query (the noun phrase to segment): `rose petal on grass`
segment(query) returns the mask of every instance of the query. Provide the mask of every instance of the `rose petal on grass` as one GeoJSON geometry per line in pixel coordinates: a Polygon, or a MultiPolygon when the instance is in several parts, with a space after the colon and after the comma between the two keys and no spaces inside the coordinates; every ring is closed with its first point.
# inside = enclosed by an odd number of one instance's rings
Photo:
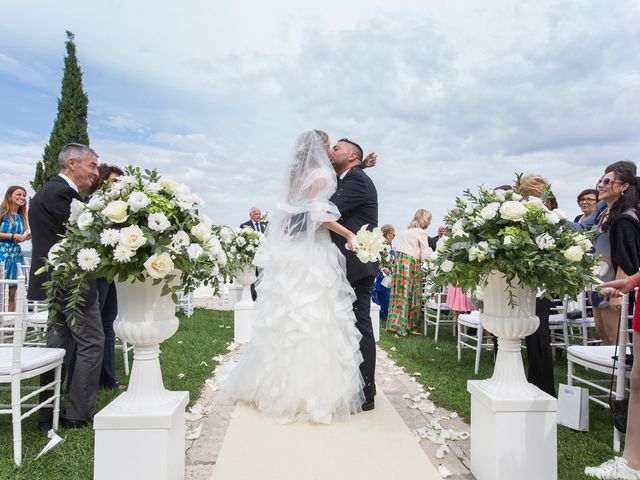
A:
{"type": "Polygon", "coordinates": [[[204,361],[203,361],[198,365],[208,367],[208,364],[204,361]]]}
{"type": "Polygon", "coordinates": [[[185,420],[192,422],[199,420],[203,418],[203,415],[194,413],[186,412],[185,415],[185,420]]]}
{"type": "Polygon", "coordinates": [[[453,475],[453,473],[447,468],[443,465],[439,465],[438,468],[438,472],[441,476],[443,478],[447,478],[453,475]]]}
{"type": "Polygon", "coordinates": [[[180,373],[176,376],[180,379],[184,378],[185,376],[185,374],[184,373],[180,373]]]}
{"type": "Polygon", "coordinates": [[[446,443],[441,445],[440,445],[436,451],[436,458],[441,459],[443,459],[446,455],[446,454],[450,453],[450,449],[446,443]]]}
{"type": "Polygon", "coordinates": [[[197,439],[201,436],[202,428],[202,422],[195,427],[196,428],[190,429],[186,429],[185,434],[185,439],[188,440],[193,440],[197,439]]]}

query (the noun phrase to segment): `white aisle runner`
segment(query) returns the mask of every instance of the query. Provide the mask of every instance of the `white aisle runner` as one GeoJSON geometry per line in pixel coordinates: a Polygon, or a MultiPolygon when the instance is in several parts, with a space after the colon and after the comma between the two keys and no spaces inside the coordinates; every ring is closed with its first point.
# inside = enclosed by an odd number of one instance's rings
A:
{"type": "Polygon", "coordinates": [[[415,438],[383,393],[378,392],[375,410],[358,414],[347,420],[336,422],[328,426],[298,423],[283,425],[244,404],[237,405],[228,429],[212,476],[212,480],[353,480],[364,479],[371,480],[396,478],[400,475],[405,478],[418,478],[422,480],[441,479],[440,475],[427,457],[415,438]]]}

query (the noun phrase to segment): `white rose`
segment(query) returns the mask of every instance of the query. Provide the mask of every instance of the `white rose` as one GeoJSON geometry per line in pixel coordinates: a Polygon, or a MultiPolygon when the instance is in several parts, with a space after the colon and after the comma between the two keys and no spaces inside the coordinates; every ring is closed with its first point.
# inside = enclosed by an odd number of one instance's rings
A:
{"type": "Polygon", "coordinates": [[[86,205],[82,202],[75,198],[71,200],[70,209],[70,215],[69,220],[71,224],[76,224],[79,217],[85,211],[86,205]]]}
{"type": "Polygon", "coordinates": [[[486,220],[488,220],[493,219],[496,215],[500,207],[500,203],[496,202],[493,202],[484,207],[480,212],[481,217],[486,220]]]}
{"type": "Polygon", "coordinates": [[[526,207],[521,203],[517,201],[507,201],[502,204],[499,210],[501,217],[507,220],[516,221],[521,221],[527,211],[526,207]]]}
{"type": "Polygon", "coordinates": [[[553,237],[546,233],[539,235],[535,238],[535,241],[540,250],[546,250],[550,249],[555,245],[555,241],[553,237]]]}
{"type": "Polygon", "coordinates": [[[500,202],[504,202],[506,199],[505,190],[500,189],[496,189],[494,192],[497,200],[500,202]]]}
{"type": "Polygon", "coordinates": [[[201,242],[205,242],[209,240],[212,236],[212,232],[210,223],[201,222],[191,228],[191,234],[201,242]]]}
{"type": "Polygon", "coordinates": [[[99,211],[105,208],[106,204],[105,201],[104,196],[100,195],[93,195],[89,200],[87,205],[89,209],[95,211],[99,211]]]}
{"type": "Polygon", "coordinates": [[[87,230],[93,225],[94,219],[93,215],[92,213],[87,211],[88,212],[84,212],[78,217],[77,222],[78,228],[83,231],[87,230]]]}
{"type": "Polygon", "coordinates": [[[148,227],[152,230],[159,232],[163,232],[171,226],[169,221],[164,213],[159,212],[149,215],[148,220],[148,227]]]}
{"type": "Polygon", "coordinates": [[[125,247],[130,248],[134,250],[146,244],[147,241],[142,230],[136,224],[131,226],[127,227],[120,230],[120,239],[119,244],[125,247]]]}
{"type": "Polygon", "coordinates": [[[145,186],[146,190],[152,193],[157,193],[161,191],[162,189],[162,185],[158,182],[148,182],[145,186]]]}
{"type": "Polygon", "coordinates": [[[543,206],[543,203],[541,198],[534,196],[529,196],[527,200],[527,204],[528,203],[536,205],[543,206]]]}
{"type": "Polygon", "coordinates": [[[193,243],[187,247],[187,253],[188,257],[192,260],[194,260],[201,256],[204,252],[204,250],[200,245],[196,243],[193,243]]]}
{"type": "Polygon", "coordinates": [[[162,178],[159,182],[163,190],[170,194],[173,194],[175,190],[178,185],[177,182],[167,178],[162,178]]]}
{"type": "Polygon", "coordinates": [[[504,245],[511,245],[513,241],[513,236],[508,235],[504,237],[503,240],[504,245]]]}
{"type": "Polygon", "coordinates": [[[125,222],[128,218],[127,207],[127,203],[121,200],[116,200],[111,202],[103,209],[101,213],[105,216],[111,221],[115,223],[121,223],[125,222]]]}
{"type": "Polygon", "coordinates": [[[119,243],[120,238],[120,234],[119,230],[115,229],[104,229],[100,234],[100,243],[105,246],[114,246],[119,243]]]}
{"type": "Polygon", "coordinates": [[[441,264],[441,270],[445,272],[449,272],[453,269],[454,265],[453,261],[447,260],[441,264]]]}
{"type": "Polygon", "coordinates": [[[555,212],[551,211],[547,211],[546,213],[545,211],[545,218],[547,222],[548,223],[554,225],[560,222],[560,218],[555,212]]]}
{"type": "Polygon", "coordinates": [[[144,264],[145,269],[150,277],[156,279],[161,279],[165,277],[173,271],[174,265],[169,254],[165,252],[159,255],[151,255],[144,264]]]}
{"type": "Polygon", "coordinates": [[[436,244],[436,251],[440,253],[442,253],[446,251],[446,242],[448,238],[449,237],[443,236],[439,238],[436,244]]]}
{"type": "Polygon", "coordinates": [[[483,241],[480,241],[477,246],[472,246],[469,250],[469,260],[472,261],[477,260],[481,261],[485,259],[489,247],[487,242],[483,241]]]}
{"type": "Polygon", "coordinates": [[[522,199],[522,196],[516,193],[512,193],[511,197],[512,199],[513,200],[518,201],[522,199]]]}
{"type": "Polygon", "coordinates": [[[582,248],[579,246],[572,246],[567,249],[564,253],[565,258],[573,262],[579,262],[582,258],[584,253],[582,248]]]}
{"type": "Polygon", "coordinates": [[[132,212],[137,212],[144,208],[148,206],[149,202],[147,195],[142,192],[136,191],[137,192],[132,192],[128,199],[127,203],[129,206],[132,212]]]}
{"type": "Polygon", "coordinates": [[[221,241],[225,243],[229,243],[232,239],[233,235],[233,231],[228,227],[225,226],[220,229],[219,234],[221,241]]]}
{"type": "Polygon", "coordinates": [[[554,209],[553,211],[560,219],[561,220],[567,220],[568,218],[567,214],[562,210],[560,209],[554,209]]]}
{"type": "Polygon", "coordinates": [[[577,245],[581,247],[584,252],[585,252],[589,251],[592,247],[592,242],[585,235],[579,234],[575,236],[574,240],[577,245]]]}

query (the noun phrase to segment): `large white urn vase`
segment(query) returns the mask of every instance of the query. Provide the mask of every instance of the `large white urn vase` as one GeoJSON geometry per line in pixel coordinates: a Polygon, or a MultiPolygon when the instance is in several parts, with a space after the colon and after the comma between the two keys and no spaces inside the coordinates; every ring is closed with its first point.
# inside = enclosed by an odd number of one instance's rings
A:
{"type": "Polygon", "coordinates": [[[535,314],[536,292],[519,284],[516,278],[512,283],[512,288],[508,286],[505,276],[500,272],[494,271],[489,276],[483,292],[483,307],[480,317],[483,327],[498,337],[498,353],[492,378],[482,381],[479,386],[494,395],[512,398],[531,398],[539,396],[541,392],[538,388],[527,382],[524,371],[521,353],[521,340],[536,331],[539,325],[539,319],[535,314]],[[509,304],[509,287],[512,292],[513,305],[509,304]]]}
{"type": "Polygon", "coordinates": [[[118,400],[117,405],[119,409],[147,411],[157,408],[163,408],[176,401],[175,396],[164,388],[159,359],[160,343],[174,335],[180,323],[175,314],[175,304],[170,295],[161,295],[162,284],[153,285],[151,278],[141,282],[117,282],[118,308],[118,317],[114,325],[115,332],[118,337],[134,346],[134,359],[128,389],[118,400]]]}
{"type": "Polygon", "coordinates": [[[253,303],[250,287],[256,280],[256,272],[255,267],[250,265],[236,271],[235,277],[238,283],[242,285],[242,290],[240,299],[238,303],[242,305],[248,305],[253,303]]]}

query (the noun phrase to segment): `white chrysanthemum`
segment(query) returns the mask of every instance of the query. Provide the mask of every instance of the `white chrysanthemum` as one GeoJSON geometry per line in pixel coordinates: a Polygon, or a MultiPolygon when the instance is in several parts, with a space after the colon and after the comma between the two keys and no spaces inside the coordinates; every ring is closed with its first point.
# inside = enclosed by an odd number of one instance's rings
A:
{"type": "Polygon", "coordinates": [[[129,248],[121,245],[117,245],[113,252],[113,256],[114,260],[120,263],[126,263],[130,261],[134,256],[135,250],[129,248]]]}
{"type": "Polygon", "coordinates": [[[148,216],[148,227],[152,230],[162,232],[168,229],[171,225],[165,214],[161,212],[154,213],[148,216]]]}
{"type": "Polygon", "coordinates": [[[132,212],[137,212],[147,207],[150,201],[146,194],[142,192],[136,191],[137,192],[132,192],[127,201],[127,205],[128,204],[132,212]]]}
{"type": "Polygon", "coordinates": [[[87,204],[88,208],[93,211],[100,211],[105,208],[106,204],[106,201],[103,195],[96,194],[92,196],[91,197],[87,204]]]}
{"type": "Polygon", "coordinates": [[[526,207],[518,201],[507,201],[502,204],[499,210],[501,217],[507,220],[516,221],[522,221],[527,211],[526,207]]]}
{"type": "Polygon", "coordinates": [[[555,244],[555,241],[553,237],[546,233],[542,233],[544,234],[538,235],[535,239],[535,241],[539,249],[543,250],[547,250],[552,248],[555,244]]]}
{"type": "Polygon", "coordinates": [[[453,262],[449,260],[445,260],[441,265],[441,270],[445,272],[449,272],[453,269],[454,265],[454,263],[453,262]]]}
{"type": "Polygon", "coordinates": [[[583,249],[579,246],[571,246],[573,247],[569,247],[564,253],[564,256],[569,260],[573,262],[579,262],[582,258],[584,254],[583,249]]]}
{"type": "Polygon", "coordinates": [[[120,231],[116,229],[104,229],[100,234],[100,244],[107,246],[114,246],[119,243],[120,237],[120,231]]]}
{"type": "Polygon", "coordinates": [[[86,208],[86,204],[77,199],[73,198],[71,202],[70,207],[70,213],[69,222],[72,224],[76,224],[79,217],[84,212],[86,208]]]}
{"type": "Polygon", "coordinates": [[[94,218],[92,213],[88,211],[85,211],[78,217],[77,222],[78,228],[83,231],[87,230],[92,226],[94,222],[94,218]]]}
{"type": "Polygon", "coordinates": [[[133,249],[137,249],[147,243],[147,240],[141,228],[136,225],[131,225],[131,226],[124,228],[120,230],[120,245],[133,249]]]}
{"type": "Polygon", "coordinates": [[[84,248],[79,251],[77,255],[77,259],[79,267],[83,270],[88,271],[92,271],[96,269],[100,262],[100,257],[97,251],[93,248],[84,248]]]}
{"type": "Polygon", "coordinates": [[[159,255],[151,255],[144,264],[145,269],[150,277],[156,279],[161,279],[165,277],[173,271],[174,265],[169,254],[165,252],[159,255]]]}
{"type": "Polygon", "coordinates": [[[196,243],[193,243],[187,247],[187,254],[189,258],[189,259],[194,260],[201,256],[204,252],[204,250],[200,244],[196,243]]]}

